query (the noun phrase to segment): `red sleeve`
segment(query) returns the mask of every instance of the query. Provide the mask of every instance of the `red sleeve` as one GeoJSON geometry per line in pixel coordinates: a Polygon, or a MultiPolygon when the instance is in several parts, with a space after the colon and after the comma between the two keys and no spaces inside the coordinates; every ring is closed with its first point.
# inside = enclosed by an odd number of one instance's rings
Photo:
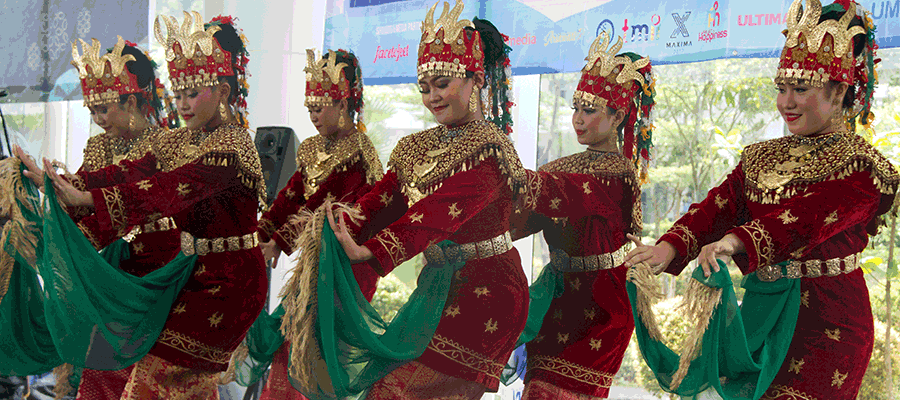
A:
{"type": "Polygon", "coordinates": [[[779,263],[789,259],[799,259],[810,250],[821,244],[836,234],[857,225],[866,226],[877,214],[881,200],[881,193],[876,187],[870,175],[870,171],[866,170],[853,173],[842,179],[824,181],[811,185],[804,194],[792,197],[767,214],[728,231],[739,237],[744,244],[749,262],[748,268],[743,273],[750,273],[760,267],[779,263]]]}
{"type": "MultiPolygon", "coordinates": [[[[302,166],[293,174],[285,187],[278,194],[269,210],[263,213],[259,221],[258,231],[261,241],[267,241],[273,238],[274,233],[285,224],[290,216],[297,213],[306,202],[304,193],[302,166]]],[[[282,249],[286,249],[280,242],[279,245],[282,249]]]]}
{"type": "Polygon", "coordinates": [[[236,154],[204,156],[196,161],[169,172],[160,172],[140,181],[91,190],[98,219],[100,230],[115,229],[121,236],[127,233],[127,227],[152,221],[166,215],[174,215],[198,202],[211,197],[221,192],[232,190],[242,184],[236,154]]]}
{"type": "Polygon", "coordinates": [[[688,212],[679,219],[657,242],[665,241],[673,245],[678,253],[665,271],[676,276],[686,267],[687,263],[699,256],[700,247],[721,239],[729,230],[746,222],[749,218],[743,191],[744,177],[741,163],[726,177],[723,183],[709,191],[707,196],[703,201],[691,205],[688,212]]]}
{"type": "Polygon", "coordinates": [[[622,202],[632,197],[632,187],[620,179],[602,178],[594,175],[558,172],[550,172],[525,170],[528,184],[524,198],[524,207],[551,218],[579,218],[587,216],[601,216],[607,218],[622,219],[622,202]]]}
{"type": "Polygon", "coordinates": [[[553,223],[551,219],[541,214],[531,210],[518,208],[510,215],[510,232],[513,241],[538,233],[553,223]]]}
{"type": "Polygon", "coordinates": [[[406,213],[408,208],[406,196],[400,191],[400,184],[396,172],[389,170],[375,186],[357,201],[356,206],[363,218],[357,223],[353,223],[349,218],[345,218],[348,228],[358,243],[366,242],[383,229],[400,218],[406,213]]]}
{"type": "Polygon", "coordinates": [[[148,153],[143,157],[135,161],[124,160],[117,164],[93,171],[80,171],[69,178],[73,185],[80,190],[88,191],[96,189],[144,179],[154,174],[159,171],[158,165],[158,161],[153,153],[148,153]]]}
{"type": "Polygon", "coordinates": [[[438,190],[417,202],[398,220],[378,232],[376,236],[362,244],[374,253],[375,260],[369,263],[380,275],[385,276],[398,265],[424,250],[428,245],[440,242],[450,237],[467,221],[507,189],[507,178],[501,172],[495,160],[487,159],[468,171],[458,173],[444,180],[438,190]]]}

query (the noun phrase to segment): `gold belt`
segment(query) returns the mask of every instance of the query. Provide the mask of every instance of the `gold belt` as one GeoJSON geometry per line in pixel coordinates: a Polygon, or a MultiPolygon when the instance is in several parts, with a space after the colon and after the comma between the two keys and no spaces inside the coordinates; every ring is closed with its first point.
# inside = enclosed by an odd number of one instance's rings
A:
{"type": "Polygon", "coordinates": [[[586,256],[570,256],[564,251],[560,249],[553,249],[550,254],[550,263],[557,271],[568,272],[583,272],[608,269],[616,268],[624,263],[626,251],[626,244],[612,252],[586,256]]]}
{"type": "Polygon", "coordinates": [[[165,217],[143,225],[135,225],[132,229],[123,239],[127,242],[131,243],[139,234],[146,233],[159,232],[177,229],[177,226],[174,220],[170,217],[165,217]]]}
{"type": "Polygon", "coordinates": [[[513,248],[510,232],[508,231],[500,235],[493,238],[482,241],[450,246],[443,249],[436,245],[429,245],[424,252],[425,257],[429,266],[436,266],[454,263],[462,263],[467,261],[486,258],[506,253],[513,248]]]}
{"type": "Polygon", "coordinates": [[[861,253],[857,253],[841,258],[835,258],[827,260],[808,260],[802,261],[790,260],[786,266],[774,265],[765,266],[756,271],[757,276],[761,281],[770,282],[783,278],[795,279],[802,278],[815,278],[823,276],[833,277],[845,273],[849,273],[859,268],[859,262],[861,253]],[[824,272],[822,268],[823,264],[825,267],[824,272]]]}
{"type": "Polygon", "coordinates": [[[183,253],[188,256],[196,254],[200,256],[204,256],[210,253],[220,253],[230,251],[249,250],[259,246],[260,242],[257,232],[252,233],[239,236],[226,237],[209,239],[203,238],[195,238],[190,233],[181,231],[181,248],[183,253]]]}

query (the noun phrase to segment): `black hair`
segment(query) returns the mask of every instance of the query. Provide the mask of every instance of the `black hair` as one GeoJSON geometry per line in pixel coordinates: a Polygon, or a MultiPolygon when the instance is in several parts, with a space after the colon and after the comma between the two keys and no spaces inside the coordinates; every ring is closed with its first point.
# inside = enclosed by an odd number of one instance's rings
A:
{"type": "MultiPolygon", "coordinates": [[[[359,61],[353,53],[337,50],[339,51],[335,51],[336,57],[336,64],[341,63],[345,63],[347,66],[342,69],[348,82],[348,87],[352,90],[357,84],[359,78],[357,74],[357,70],[359,67],[359,61]]],[[[348,111],[351,121],[355,116],[356,110],[361,106],[362,98],[357,99],[351,96],[346,99],[348,103],[348,111]]],[[[328,59],[330,52],[325,52],[322,57],[324,59],[328,59]]]]}
{"type": "MultiPolygon", "coordinates": [[[[490,86],[489,93],[490,115],[484,116],[508,135],[512,130],[512,122],[511,108],[513,104],[510,100],[509,86],[508,84],[511,72],[509,69],[508,54],[512,50],[505,42],[507,38],[490,21],[475,17],[472,21],[475,28],[465,28],[466,35],[474,35],[474,31],[478,32],[480,36],[484,55],[485,87],[490,86]]],[[[466,77],[471,78],[475,74],[467,70],[466,77]]]]}
{"type": "MultiPolygon", "coordinates": [[[[853,36],[852,41],[853,53],[854,57],[860,57],[866,46],[866,33],[861,33],[853,36]]],[[[828,7],[823,12],[819,20],[819,23],[829,20],[838,20],[845,15],[846,11],[841,11],[832,7],[828,7]]],[[[856,96],[856,89],[853,84],[849,84],[843,99],[842,106],[843,109],[852,109],[856,96]]],[[[830,80],[825,84],[826,93],[830,95],[836,90],[840,82],[834,80],[830,80]]],[[[854,15],[848,27],[860,26],[866,31],[865,25],[859,16],[854,15]]]]}
{"type": "MultiPolygon", "coordinates": [[[[156,79],[155,70],[155,66],[151,60],[141,50],[131,46],[125,46],[122,51],[122,55],[132,55],[136,61],[127,61],[126,67],[130,73],[135,75],[139,88],[152,96],[155,96],[155,90],[154,83],[156,79]]],[[[134,93],[120,95],[119,104],[125,104],[130,96],[135,95],[137,108],[141,110],[147,103],[147,97],[134,93]]]]}
{"type": "MultiPolygon", "coordinates": [[[[478,31],[480,35],[483,45],[482,49],[484,54],[484,67],[486,71],[489,68],[494,67],[506,57],[504,50],[505,43],[502,35],[496,27],[488,20],[480,19],[476,18],[472,19],[476,29],[469,27],[465,28],[466,34],[470,38],[474,31],[478,31]]],[[[470,71],[466,71],[466,77],[470,78],[474,76],[474,72],[470,71]]]]}
{"type": "Polygon", "coordinates": [[[218,23],[220,30],[213,35],[223,50],[231,53],[231,63],[233,67],[235,75],[229,76],[219,77],[219,81],[225,81],[230,85],[231,89],[229,97],[229,103],[234,103],[239,95],[242,88],[238,86],[237,75],[239,72],[235,66],[240,65],[240,57],[245,54],[245,50],[244,44],[237,31],[232,25],[223,23],[218,23]]]}

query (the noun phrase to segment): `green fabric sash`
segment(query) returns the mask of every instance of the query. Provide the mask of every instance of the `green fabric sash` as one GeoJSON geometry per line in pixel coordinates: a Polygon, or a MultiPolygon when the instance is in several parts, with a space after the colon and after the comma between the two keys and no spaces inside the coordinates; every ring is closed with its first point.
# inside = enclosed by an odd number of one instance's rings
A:
{"type": "Polygon", "coordinates": [[[692,278],[711,288],[722,289],[720,301],[711,318],[709,326],[702,338],[702,346],[699,356],[691,362],[687,375],[677,389],[671,390],[672,376],[679,367],[679,355],[664,344],[651,338],[637,310],[637,290],[635,284],[629,281],[626,285],[636,325],[635,334],[644,359],[655,375],[662,389],[686,398],[694,398],[711,387],[725,400],[758,400],[770,385],[786,357],[796,324],[800,303],[800,279],[781,279],[774,282],[762,282],[753,273],[743,277],[742,286],[746,290],[742,305],[738,306],[730,276],[724,262],[719,261],[720,271],[711,274],[709,278],[704,277],[701,267],[694,270],[692,278]]]}
{"type": "MultiPolygon", "coordinates": [[[[349,260],[327,222],[322,231],[322,243],[319,257],[318,304],[318,339],[334,391],[330,394],[322,393],[302,393],[312,400],[339,398],[359,394],[399,366],[420,356],[425,350],[432,338],[440,320],[455,272],[464,266],[465,262],[426,266],[420,274],[417,287],[390,324],[386,323],[361,293],[349,260]]],[[[455,244],[448,240],[438,244],[442,249],[455,244]]]]}
{"type": "Polygon", "coordinates": [[[275,354],[285,341],[285,336],[280,332],[281,320],[285,312],[283,306],[279,306],[271,315],[264,309],[249,330],[243,342],[248,347],[248,355],[235,370],[235,380],[238,384],[246,387],[251,385],[259,380],[272,363],[275,354]]]}
{"type": "MultiPolygon", "coordinates": [[[[15,260],[8,292],[0,302],[0,361],[0,374],[21,376],[45,373],[64,362],[78,367],[102,370],[118,370],[133,364],[146,355],[160,334],[175,298],[191,275],[197,256],[185,256],[182,252],[167,265],[139,278],[117,269],[118,261],[128,253],[119,242],[102,255],[97,252],[58,203],[50,178],[45,178],[45,194],[43,202],[38,204],[38,192],[28,179],[20,180],[28,196],[16,202],[26,222],[38,227],[36,257],[35,266],[16,250],[11,236],[1,248],[15,260]]],[[[14,219],[11,223],[23,223],[14,219]]]]}
{"type": "Polygon", "coordinates": [[[506,385],[510,385],[524,375],[527,358],[524,346],[538,335],[545,316],[548,311],[553,299],[560,297],[564,292],[565,288],[562,273],[558,272],[551,264],[547,264],[543,269],[538,277],[529,288],[529,306],[526,324],[515,345],[516,349],[512,354],[500,377],[500,381],[506,385]]]}

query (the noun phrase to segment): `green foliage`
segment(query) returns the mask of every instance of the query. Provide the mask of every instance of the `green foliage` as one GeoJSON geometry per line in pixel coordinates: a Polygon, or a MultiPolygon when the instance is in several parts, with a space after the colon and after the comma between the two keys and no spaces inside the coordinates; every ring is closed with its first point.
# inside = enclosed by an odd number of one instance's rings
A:
{"type": "MultiPolygon", "coordinates": [[[[885,382],[888,378],[885,366],[885,332],[887,325],[883,322],[877,319],[875,321],[875,342],[871,360],[864,376],[857,399],[860,400],[885,400],[898,398],[900,392],[894,388],[894,393],[885,393],[885,382]]],[[[890,379],[896,382],[900,374],[900,357],[897,350],[900,345],[900,334],[895,330],[891,328],[891,345],[892,349],[891,356],[893,367],[890,379]]]]}
{"type": "MultiPolygon", "coordinates": [[[[668,344],[674,351],[679,352],[678,348],[681,344],[680,340],[680,336],[675,336],[676,333],[681,333],[688,332],[693,326],[693,322],[685,319],[682,313],[675,308],[682,302],[682,296],[677,296],[672,298],[661,301],[653,306],[653,311],[656,316],[660,329],[663,333],[668,344]]],[[[636,376],[637,383],[656,397],[675,399],[670,394],[661,390],[655,376],[642,359],[636,376]]],[[[633,335],[630,348],[638,348],[636,341],[633,335]]]]}
{"type": "Polygon", "coordinates": [[[408,287],[399,279],[391,274],[381,279],[379,283],[371,304],[379,313],[386,322],[390,322],[396,315],[399,310],[406,302],[413,291],[408,287]]]}

